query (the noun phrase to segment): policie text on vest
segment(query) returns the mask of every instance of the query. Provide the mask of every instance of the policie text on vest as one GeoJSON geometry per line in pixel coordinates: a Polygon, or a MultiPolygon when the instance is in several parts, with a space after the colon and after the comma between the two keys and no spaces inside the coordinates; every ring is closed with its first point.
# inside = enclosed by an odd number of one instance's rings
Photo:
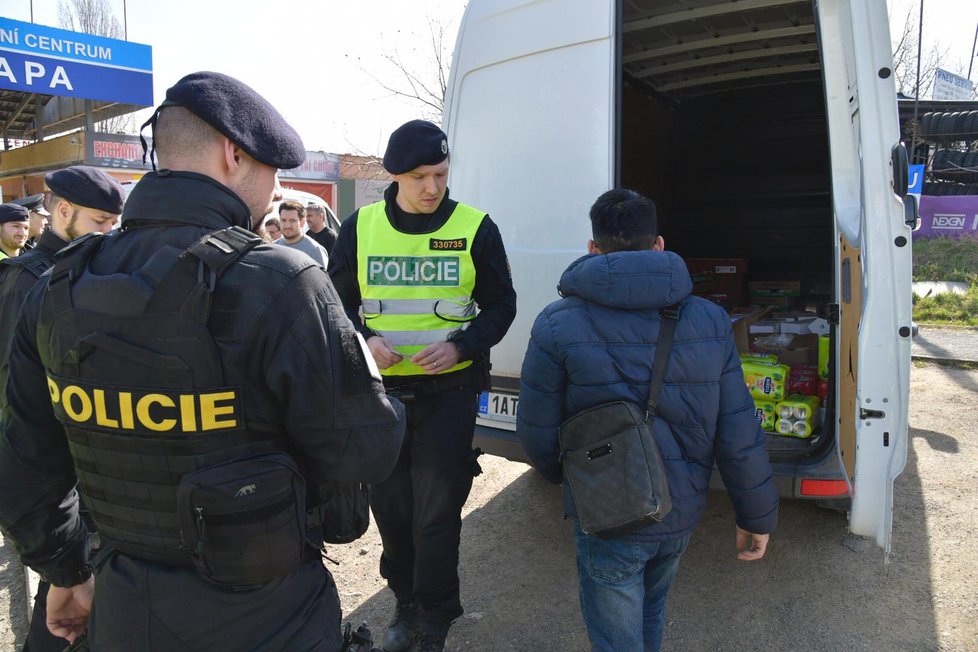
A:
{"type": "Polygon", "coordinates": [[[237,428],[239,414],[238,395],[233,389],[200,393],[179,393],[163,390],[103,388],[62,383],[48,377],[48,387],[55,412],[61,422],[118,430],[164,432],[177,431],[187,433],[237,428]]]}
{"type": "Polygon", "coordinates": [[[369,256],[367,262],[367,284],[374,286],[456,286],[460,285],[461,267],[459,256],[369,256]]]}

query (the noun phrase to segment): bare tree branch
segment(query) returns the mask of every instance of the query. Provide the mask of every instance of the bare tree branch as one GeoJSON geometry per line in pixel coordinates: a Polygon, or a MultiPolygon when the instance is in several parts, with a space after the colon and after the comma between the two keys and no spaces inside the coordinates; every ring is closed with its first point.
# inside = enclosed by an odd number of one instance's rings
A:
{"type": "Polygon", "coordinates": [[[441,122],[446,94],[451,55],[446,51],[444,38],[445,26],[433,20],[429,22],[428,59],[430,68],[414,69],[405,63],[399,50],[385,51],[381,56],[388,64],[393,73],[394,80],[390,81],[361,67],[362,71],[372,79],[384,90],[393,96],[400,97],[413,101],[420,105],[423,117],[437,123],[441,122]]]}
{"type": "Polygon", "coordinates": [[[917,54],[919,39],[919,5],[910,5],[903,23],[903,29],[893,44],[894,78],[898,92],[911,97],[927,98],[931,96],[937,68],[941,68],[954,72],[963,72],[960,65],[952,66],[947,62],[948,48],[942,48],[936,43],[922,50],[920,66],[920,88],[916,89],[917,81],[917,54]]]}
{"type": "MultiPolygon", "coordinates": [[[[107,0],[58,0],[58,22],[61,27],[73,31],[119,39],[123,36],[123,29],[107,0]]],[[[131,114],[116,117],[97,123],[97,130],[107,133],[137,133],[134,118],[131,114]]]]}

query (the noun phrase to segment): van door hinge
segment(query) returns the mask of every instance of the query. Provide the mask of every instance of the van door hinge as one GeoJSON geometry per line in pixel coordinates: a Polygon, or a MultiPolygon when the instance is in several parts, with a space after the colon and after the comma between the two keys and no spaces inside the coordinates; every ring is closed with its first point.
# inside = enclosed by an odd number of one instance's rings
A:
{"type": "Polygon", "coordinates": [[[838,325],[840,321],[840,308],[839,304],[833,303],[823,304],[818,306],[817,311],[818,316],[833,325],[838,325]]]}
{"type": "Polygon", "coordinates": [[[876,410],[861,408],[860,411],[860,420],[875,419],[881,419],[885,417],[885,413],[880,410],[876,410]]]}

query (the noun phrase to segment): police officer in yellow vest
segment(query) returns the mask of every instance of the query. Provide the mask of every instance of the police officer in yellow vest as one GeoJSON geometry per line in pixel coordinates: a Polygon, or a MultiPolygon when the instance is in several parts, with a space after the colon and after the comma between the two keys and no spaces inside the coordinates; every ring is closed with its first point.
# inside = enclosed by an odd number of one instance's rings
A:
{"type": "Polygon", "coordinates": [[[442,650],[450,623],[462,614],[457,567],[462,507],[468,496],[476,466],[472,448],[477,392],[486,387],[489,348],[501,340],[515,317],[516,301],[502,240],[497,227],[483,211],[449,199],[447,187],[449,152],[446,134],[429,121],[413,120],[392,133],[383,161],[394,180],[381,201],[361,208],[343,223],[328,269],[345,308],[366,339],[389,393],[401,397],[408,409],[408,432],[391,478],[372,486],[371,505],[384,543],[380,569],[397,599],[397,609],[384,638],[384,650],[442,650]]]}

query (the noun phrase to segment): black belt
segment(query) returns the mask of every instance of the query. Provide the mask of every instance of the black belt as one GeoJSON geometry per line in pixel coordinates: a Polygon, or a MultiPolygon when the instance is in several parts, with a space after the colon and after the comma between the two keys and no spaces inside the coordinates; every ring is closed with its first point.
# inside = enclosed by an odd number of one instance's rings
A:
{"type": "Polygon", "coordinates": [[[416,376],[393,378],[385,378],[384,382],[387,393],[403,401],[407,401],[434,396],[446,392],[473,387],[473,378],[471,370],[475,365],[470,365],[470,367],[454,372],[427,377],[420,377],[416,376]]]}

